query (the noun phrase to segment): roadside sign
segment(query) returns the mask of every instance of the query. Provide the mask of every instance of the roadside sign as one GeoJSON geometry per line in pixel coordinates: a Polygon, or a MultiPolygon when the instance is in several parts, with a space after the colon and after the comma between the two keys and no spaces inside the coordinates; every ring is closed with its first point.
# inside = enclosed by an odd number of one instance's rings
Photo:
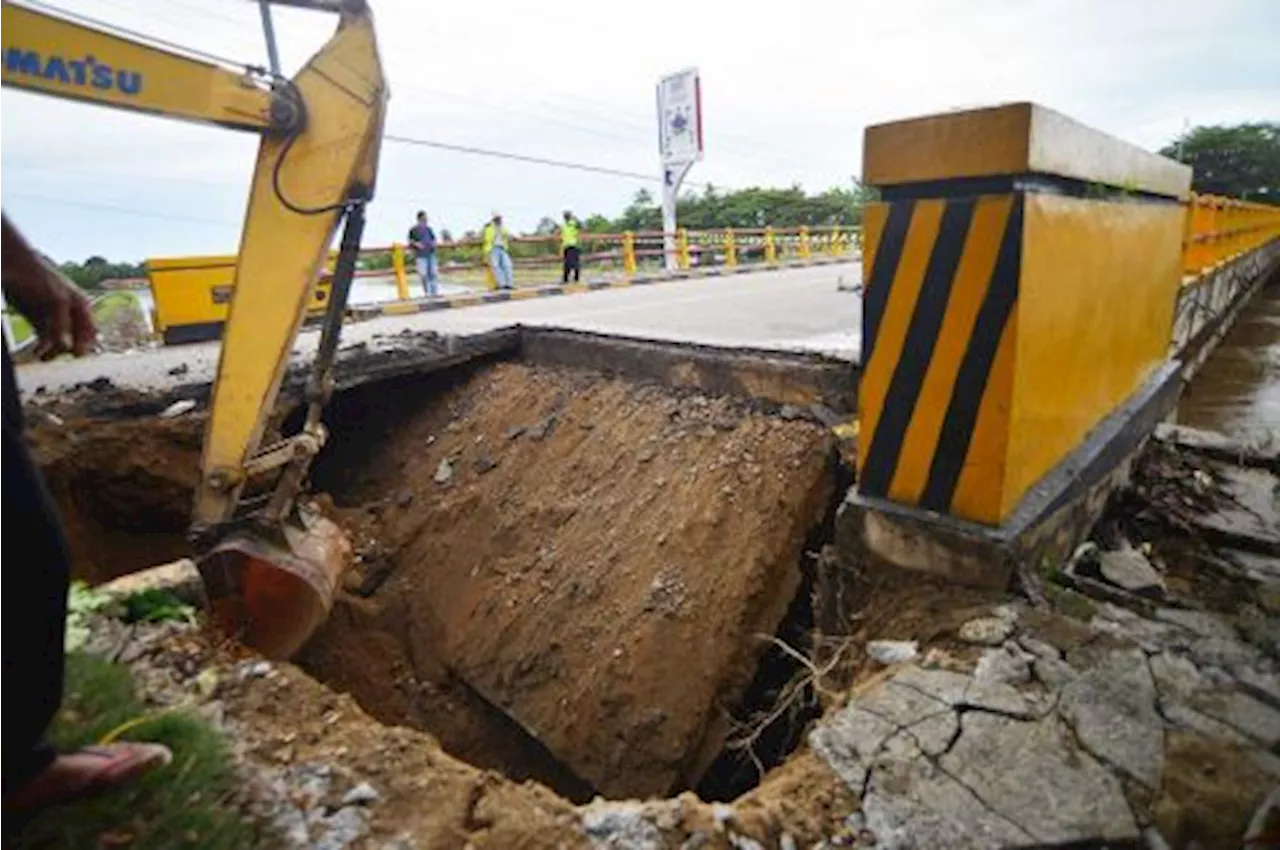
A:
{"type": "Polygon", "coordinates": [[[659,135],[659,149],[663,165],[687,163],[701,160],[703,155],[702,112],[700,79],[696,67],[662,77],[658,85],[659,135]]]}
{"type": "Polygon", "coordinates": [[[695,162],[703,158],[702,102],[700,79],[697,68],[690,68],[660,78],[657,88],[659,150],[662,169],[662,206],[665,266],[671,271],[678,267],[676,252],[676,204],[681,183],[695,162]]]}

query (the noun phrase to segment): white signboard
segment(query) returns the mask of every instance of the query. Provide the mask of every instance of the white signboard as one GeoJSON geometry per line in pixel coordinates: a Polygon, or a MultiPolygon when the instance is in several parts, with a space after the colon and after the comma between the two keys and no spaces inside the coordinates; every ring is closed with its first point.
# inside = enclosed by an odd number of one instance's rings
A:
{"type": "Polygon", "coordinates": [[[700,82],[697,69],[689,69],[663,77],[658,85],[659,137],[660,156],[664,165],[695,162],[702,158],[703,150],[700,82]]]}

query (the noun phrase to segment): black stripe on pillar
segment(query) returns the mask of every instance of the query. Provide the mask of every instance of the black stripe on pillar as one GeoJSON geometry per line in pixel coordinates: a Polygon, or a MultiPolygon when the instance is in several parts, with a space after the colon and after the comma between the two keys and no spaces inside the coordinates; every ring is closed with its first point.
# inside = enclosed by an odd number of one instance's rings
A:
{"type": "Polygon", "coordinates": [[[915,202],[909,200],[891,204],[884,229],[875,253],[875,260],[865,288],[862,318],[861,362],[864,367],[869,362],[880,324],[901,257],[915,202]]]}
{"type": "Polygon", "coordinates": [[[1024,196],[1018,193],[1014,198],[991,279],[957,375],[956,384],[946,412],[920,505],[931,510],[949,512],[973,435],[981,404],[1001,338],[1017,298],[1021,249],[1024,196]]]}
{"type": "Polygon", "coordinates": [[[910,321],[902,350],[888,387],[860,480],[860,490],[870,496],[886,496],[896,469],[907,429],[911,420],[944,318],[955,275],[973,216],[976,198],[948,200],[941,217],[939,228],[910,321]]]}

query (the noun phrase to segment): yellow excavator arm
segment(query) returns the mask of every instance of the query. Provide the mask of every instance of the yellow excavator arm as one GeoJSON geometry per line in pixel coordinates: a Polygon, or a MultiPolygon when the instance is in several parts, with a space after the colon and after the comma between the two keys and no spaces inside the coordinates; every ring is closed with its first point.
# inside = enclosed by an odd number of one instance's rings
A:
{"type": "Polygon", "coordinates": [[[319,412],[332,391],[331,370],[364,222],[364,207],[373,194],[387,93],[370,12],[363,0],[272,0],[339,14],[337,33],[290,79],[253,66],[236,68],[166,49],[135,37],[4,0],[3,85],[129,110],[261,133],[203,450],[200,483],[194,501],[192,530],[199,563],[216,615],[250,644],[278,657],[292,653],[327,614],[334,588],[351,552],[339,529],[299,500],[311,461],[326,439],[319,412]],[[307,389],[307,411],[301,431],[263,447],[264,434],[319,272],[339,223],[346,220],[328,306],[307,389]],[[248,481],[274,475],[274,484],[248,504],[242,499],[248,481]]]}

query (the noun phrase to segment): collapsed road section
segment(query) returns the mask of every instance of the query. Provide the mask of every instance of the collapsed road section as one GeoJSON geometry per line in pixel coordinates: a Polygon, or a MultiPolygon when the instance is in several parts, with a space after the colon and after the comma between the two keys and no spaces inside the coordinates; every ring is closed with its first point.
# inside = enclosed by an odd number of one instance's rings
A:
{"type": "MultiPolygon", "coordinates": [[[[284,846],[683,847],[1161,846],[1231,847],[1267,828],[1268,796],[1280,774],[1280,669],[1277,665],[1275,519],[1261,510],[1276,491],[1274,454],[1246,464],[1240,446],[1207,452],[1161,438],[1079,555],[1063,566],[1040,565],[1043,603],[876,568],[824,543],[842,484],[822,403],[842,391],[792,363],[638,351],[610,360],[608,340],[574,339],[555,356],[526,345],[424,374],[383,363],[376,380],[347,384],[327,412],[333,437],[312,478],[357,543],[359,557],[328,621],[292,665],[267,663],[191,627],[95,624],[95,647],[128,661],[150,701],[207,710],[235,741],[249,794],[284,846]],[[719,775],[728,754],[761,781],[754,790],[719,775]],[[770,750],[760,718],[790,725],[783,746],[770,750]]],[[[85,397],[33,405],[32,437],[72,535],[78,569],[96,581],[184,554],[183,532],[202,428],[200,405],[163,419],[172,397],[148,398],[100,387],[85,397]]]]}
{"type": "MultiPolygon", "coordinates": [[[[338,394],[325,413],[331,439],[313,471],[313,489],[327,494],[356,546],[356,561],[329,621],[302,652],[298,663],[318,678],[356,697],[367,712],[384,721],[428,730],[458,756],[518,778],[535,777],[575,798],[661,795],[697,785],[724,749],[757,668],[801,588],[805,541],[828,513],[834,493],[833,440],[828,429],[796,407],[782,417],[757,400],[680,391],[573,367],[485,361],[463,368],[374,380],[338,394]]],[[[78,566],[88,579],[103,580],[185,554],[182,533],[198,460],[201,419],[198,410],[185,416],[37,426],[34,443],[68,522],[78,566]]]]}

